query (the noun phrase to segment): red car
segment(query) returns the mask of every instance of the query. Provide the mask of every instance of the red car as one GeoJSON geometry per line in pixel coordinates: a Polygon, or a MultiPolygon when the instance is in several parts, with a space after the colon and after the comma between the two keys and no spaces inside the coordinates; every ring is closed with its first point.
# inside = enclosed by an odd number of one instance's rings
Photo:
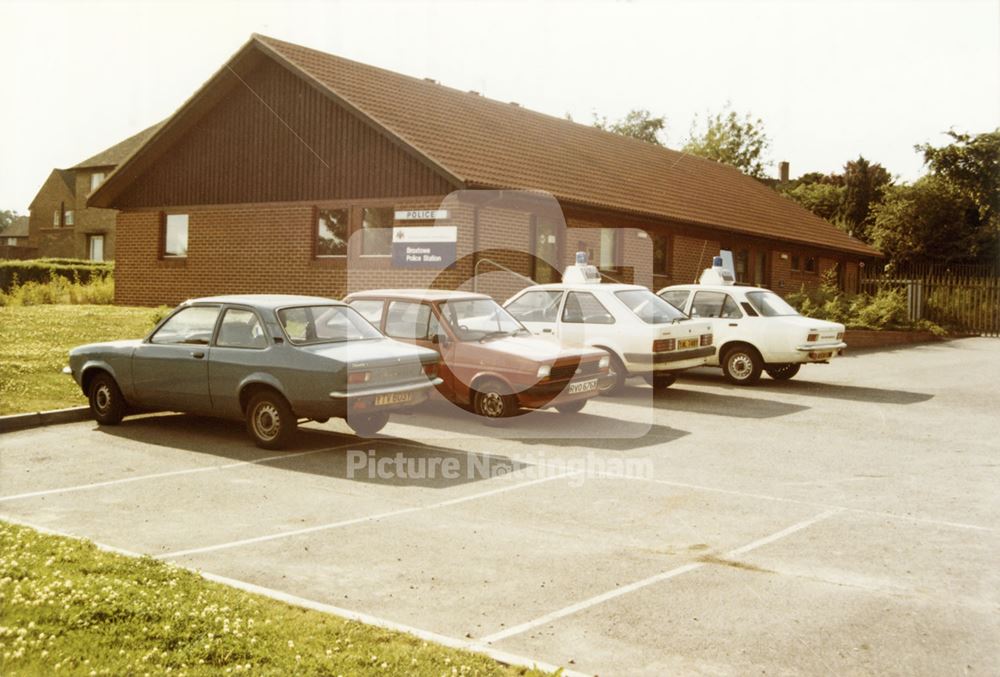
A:
{"type": "Polygon", "coordinates": [[[609,359],[606,351],[594,349],[565,349],[552,340],[536,337],[489,296],[464,292],[431,290],[377,290],[350,294],[344,300],[390,337],[436,350],[441,356],[438,390],[449,400],[488,418],[512,417],[521,410],[554,407],[562,413],[576,413],[583,409],[588,399],[597,395],[608,376],[609,359]]]}

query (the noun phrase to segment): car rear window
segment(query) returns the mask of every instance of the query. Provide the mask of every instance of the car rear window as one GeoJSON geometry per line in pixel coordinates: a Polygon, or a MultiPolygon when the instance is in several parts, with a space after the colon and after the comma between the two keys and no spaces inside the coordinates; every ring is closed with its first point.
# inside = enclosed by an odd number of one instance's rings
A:
{"type": "Polygon", "coordinates": [[[329,343],[380,338],[382,334],[350,306],[316,305],[280,309],[277,313],[279,321],[290,341],[297,345],[320,343],[329,343]]]}

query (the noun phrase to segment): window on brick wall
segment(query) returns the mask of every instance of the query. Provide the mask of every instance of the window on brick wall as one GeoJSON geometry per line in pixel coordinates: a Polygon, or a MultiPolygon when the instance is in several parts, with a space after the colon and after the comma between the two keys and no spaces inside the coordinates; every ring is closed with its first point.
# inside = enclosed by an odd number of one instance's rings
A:
{"type": "Polygon", "coordinates": [[[619,261],[618,250],[619,230],[615,228],[601,228],[600,238],[599,267],[603,269],[611,269],[616,267],[619,261]]]}
{"type": "Polygon", "coordinates": [[[801,267],[800,256],[796,255],[791,255],[790,260],[790,269],[794,271],[800,271],[801,267]]]}
{"type": "Polygon", "coordinates": [[[391,206],[387,208],[363,208],[362,213],[362,255],[369,256],[391,256],[392,230],[394,223],[394,210],[391,206]]]}
{"type": "Polygon", "coordinates": [[[318,211],[316,250],[316,257],[331,257],[346,256],[349,236],[349,209],[323,209],[318,211]]]}
{"type": "Polygon", "coordinates": [[[53,226],[58,227],[62,225],[62,208],[54,210],[53,216],[53,226]]]}
{"type": "Polygon", "coordinates": [[[652,247],[652,256],[653,274],[661,276],[669,276],[670,272],[670,240],[669,235],[656,233],[651,235],[652,247]]]}
{"type": "Polygon", "coordinates": [[[189,218],[187,214],[167,214],[164,219],[163,242],[163,256],[168,257],[186,257],[188,249],[188,238],[189,218]]]}
{"type": "Polygon", "coordinates": [[[805,257],[804,268],[805,272],[810,273],[817,273],[817,261],[815,257],[805,257]]]}
{"type": "Polygon", "coordinates": [[[554,222],[539,218],[535,223],[534,227],[532,252],[534,255],[532,271],[532,278],[539,284],[555,283],[561,281],[561,272],[557,267],[560,262],[560,226],[554,222]]]}
{"type": "Polygon", "coordinates": [[[64,225],[69,226],[74,226],[74,214],[73,210],[66,210],[64,217],[64,225]]]}
{"type": "Polygon", "coordinates": [[[96,172],[90,175],[90,191],[93,192],[105,181],[106,175],[104,172],[96,172]]]}

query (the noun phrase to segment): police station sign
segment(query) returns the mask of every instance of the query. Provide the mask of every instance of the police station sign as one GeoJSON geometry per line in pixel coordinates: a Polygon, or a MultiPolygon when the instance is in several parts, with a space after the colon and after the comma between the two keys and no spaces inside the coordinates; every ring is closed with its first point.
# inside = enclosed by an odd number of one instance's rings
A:
{"type": "Polygon", "coordinates": [[[457,226],[407,226],[393,228],[392,253],[393,266],[403,268],[444,268],[452,265],[456,258],[457,226]]]}

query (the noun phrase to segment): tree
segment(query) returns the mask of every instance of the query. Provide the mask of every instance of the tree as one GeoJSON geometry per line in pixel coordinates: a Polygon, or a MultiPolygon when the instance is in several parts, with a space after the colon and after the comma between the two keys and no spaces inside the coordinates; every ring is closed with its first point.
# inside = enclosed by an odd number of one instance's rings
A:
{"type": "Polygon", "coordinates": [[[864,241],[869,241],[868,232],[871,221],[872,207],[882,201],[885,190],[892,182],[892,176],[878,163],[871,163],[860,155],[857,160],[847,162],[844,167],[843,182],[845,187],[840,214],[847,226],[850,234],[864,241]]]}
{"type": "Polygon", "coordinates": [[[846,190],[845,187],[825,182],[803,182],[788,188],[782,188],[781,192],[807,209],[822,218],[832,221],[840,219],[846,190]]]}
{"type": "Polygon", "coordinates": [[[734,166],[749,175],[758,178],[765,178],[767,168],[772,163],[766,157],[766,153],[770,146],[770,141],[763,128],[762,119],[754,119],[748,114],[741,116],[727,107],[723,112],[706,116],[703,127],[700,131],[697,117],[692,124],[690,137],[683,150],[688,153],[734,166]]]}
{"type": "Polygon", "coordinates": [[[666,120],[664,116],[654,117],[647,109],[633,109],[623,118],[614,122],[609,122],[607,117],[598,117],[595,113],[593,126],[606,131],[629,137],[660,146],[665,145],[661,139],[661,134],[665,134],[666,120]]]}
{"type": "Polygon", "coordinates": [[[12,225],[19,216],[15,210],[0,210],[0,233],[4,232],[8,227],[12,225]]]}
{"type": "Polygon", "coordinates": [[[931,171],[931,175],[947,182],[952,189],[975,206],[975,216],[965,224],[972,230],[980,231],[974,239],[987,239],[994,243],[995,253],[1000,257],[1000,128],[993,131],[974,135],[948,131],[954,143],[938,148],[925,143],[914,148],[923,153],[925,164],[931,171]]]}
{"type": "Polygon", "coordinates": [[[948,263],[975,260],[992,249],[993,239],[983,230],[969,227],[970,217],[975,218],[977,210],[975,202],[955,188],[950,182],[938,176],[930,175],[919,179],[911,185],[894,186],[887,191],[883,202],[874,206],[870,231],[872,244],[888,255],[893,262],[901,263],[918,261],[948,263]]]}

